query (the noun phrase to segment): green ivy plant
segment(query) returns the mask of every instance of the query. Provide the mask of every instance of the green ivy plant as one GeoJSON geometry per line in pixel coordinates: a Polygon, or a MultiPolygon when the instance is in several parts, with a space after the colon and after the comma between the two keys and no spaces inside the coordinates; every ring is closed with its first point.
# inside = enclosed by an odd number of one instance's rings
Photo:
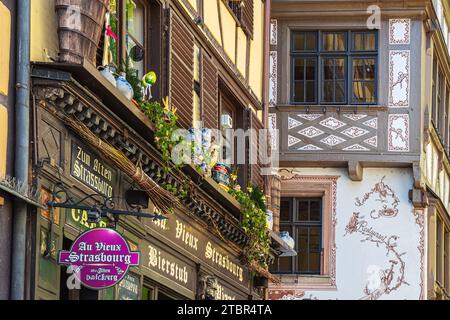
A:
{"type": "MultiPolygon", "coordinates": [[[[268,235],[267,226],[266,209],[267,209],[265,196],[259,186],[249,186],[244,193],[237,184],[237,168],[231,173],[231,183],[228,191],[241,205],[241,209],[242,219],[241,226],[246,234],[249,238],[249,242],[247,246],[244,250],[245,257],[248,263],[256,262],[266,270],[268,267],[268,260],[270,249],[270,240],[268,235]]],[[[141,109],[155,126],[155,142],[162,154],[162,159],[168,163],[171,158],[171,152],[174,147],[182,141],[172,141],[172,134],[178,129],[176,111],[167,107],[167,99],[164,102],[165,107],[158,102],[152,101],[140,101],[139,104],[141,109]]],[[[189,186],[185,185],[180,191],[170,184],[165,183],[162,187],[184,200],[188,195],[189,186]]],[[[200,173],[201,168],[196,168],[200,173]]],[[[167,166],[164,170],[169,170],[167,166]]],[[[185,141],[183,143],[190,143],[185,141]]]]}
{"type": "Polygon", "coordinates": [[[256,202],[252,197],[252,194],[258,194],[258,192],[254,192],[255,188],[251,186],[247,188],[248,193],[235,188],[230,188],[228,192],[241,204],[242,221],[241,224],[242,228],[249,238],[249,242],[245,251],[245,257],[248,262],[256,261],[259,265],[265,269],[269,268],[267,263],[270,250],[270,241],[267,230],[267,224],[266,211],[262,209],[265,208],[261,205],[266,202],[263,194],[256,202]]]}
{"type": "Polygon", "coordinates": [[[235,165],[230,176],[230,188],[228,191],[241,205],[242,218],[241,225],[244,231],[249,238],[249,242],[245,250],[245,257],[248,263],[255,262],[259,264],[263,268],[267,270],[268,268],[268,261],[270,250],[270,239],[268,234],[266,213],[267,207],[266,202],[266,198],[260,187],[251,185],[248,186],[246,192],[242,191],[237,182],[238,174],[238,169],[235,165]]]}
{"type": "MultiPolygon", "coordinates": [[[[162,158],[167,164],[171,158],[171,152],[173,148],[180,141],[172,141],[172,137],[174,132],[178,129],[177,122],[177,117],[175,112],[170,111],[163,107],[159,102],[153,101],[144,101],[139,103],[141,109],[144,113],[150,120],[155,126],[155,142],[158,148],[162,154],[162,158]]],[[[167,165],[164,170],[169,170],[167,165]]]]}
{"type": "Polygon", "coordinates": [[[252,187],[251,188],[250,197],[255,203],[262,211],[267,212],[267,209],[266,198],[260,186],[254,186],[252,187]]]}

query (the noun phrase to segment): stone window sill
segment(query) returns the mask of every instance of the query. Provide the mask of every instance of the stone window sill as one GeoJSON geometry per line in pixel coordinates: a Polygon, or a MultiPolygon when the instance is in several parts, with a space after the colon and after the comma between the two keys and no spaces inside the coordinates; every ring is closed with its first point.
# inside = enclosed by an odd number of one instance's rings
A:
{"type": "Polygon", "coordinates": [[[288,287],[291,288],[307,290],[337,290],[337,287],[334,285],[332,285],[332,279],[330,275],[309,275],[287,274],[279,274],[281,282],[281,287],[286,288],[288,287]]]}

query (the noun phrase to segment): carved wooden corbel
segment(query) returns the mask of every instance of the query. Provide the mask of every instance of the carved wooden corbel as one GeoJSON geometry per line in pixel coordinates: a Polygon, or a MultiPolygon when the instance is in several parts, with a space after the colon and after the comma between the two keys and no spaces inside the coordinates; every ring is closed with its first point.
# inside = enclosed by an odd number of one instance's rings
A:
{"type": "Polygon", "coordinates": [[[413,169],[414,188],[420,189],[424,189],[425,188],[425,184],[422,180],[422,170],[421,166],[420,161],[414,161],[412,165],[413,169]]]}
{"type": "Polygon", "coordinates": [[[427,195],[426,190],[421,188],[413,188],[410,192],[410,199],[415,209],[424,208],[429,206],[429,201],[427,195]]]}
{"type": "Polygon", "coordinates": [[[363,168],[360,162],[359,161],[351,160],[348,163],[348,168],[349,176],[352,181],[362,181],[363,179],[363,168]]]}

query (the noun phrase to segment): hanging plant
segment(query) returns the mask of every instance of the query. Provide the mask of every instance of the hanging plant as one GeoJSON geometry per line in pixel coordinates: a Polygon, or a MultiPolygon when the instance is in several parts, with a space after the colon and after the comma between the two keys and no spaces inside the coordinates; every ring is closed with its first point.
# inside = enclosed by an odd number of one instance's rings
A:
{"type": "MultiPolygon", "coordinates": [[[[235,167],[230,175],[230,183],[228,193],[234,197],[240,204],[242,217],[241,226],[248,237],[249,241],[244,251],[244,255],[248,265],[257,266],[261,272],[268,272],[268,261],[270,250],[270,239],[268,235],[267,225],[266,210],[267,209],[265,196],[259,186],[249,186],[245,192],[241,190],[237,182],[238,171],[235,167]]],[[[139,102],[141,109],[155,126],[155,142],[162,154],[162,159],[168,163],[171,159],[171,152],[174,147],[180,143],[188,143],[187,150],[195,151],[194,146],[193,139],[181,139],[172,140],[174,132],[179,128],[177,124],[176,108],[169,107],[168,98],[164,98],[162,106],[159,102],[139,102]]],[[[187,198],[189,187],[185,185],[181,191],[169,184],[164,184],[163,187],[179,198],[183,199],[187,198]]],[[[201,158],[195,167],[200,173],[205,172],[204,163],[210,166],[213,161],[210,157],[212,155],[204,155],[204,149],[200,154],[201,158]]],[[[169,171],[169,165],[164,169],[169,171]]],[[[191,155],[195,155],[194,151],[191,155]]]]}
{"type": "MultiPolygon", "coordinates": [[[[149,102],[140,102],[139,104],[141,109],[144,113],[155,126],[155,142],[159,150],[161,151],[163,160],[168,163],[171,159],[171,151],[175,145],[179,144],[179,141],[172,141],[173,133],[178,129],[177,122],[176,109],[169,108],[168,103],[168,98],[163,100],[164,106],[155,101],[149,102]]],[[[168,171],[168,166],[164,169],[168,171]]]]}
{"type": "Polygon", "coordinates": [[[248,264],[256,263],[264,269],[267,270],[268,266],[268,259],[270,251],[270,241],[267,230],[267,221],[265,207],[265,196],[255,187],[251,186],[247,188],[248,194],[235,186],[228,191],[241,205],[242,220],[241,225],[244,231],[249,238],[249,242],[244,251],[246,260],[248,264]],[[257,201],[253,200],[255,196],[258,197],[257,201]]]}

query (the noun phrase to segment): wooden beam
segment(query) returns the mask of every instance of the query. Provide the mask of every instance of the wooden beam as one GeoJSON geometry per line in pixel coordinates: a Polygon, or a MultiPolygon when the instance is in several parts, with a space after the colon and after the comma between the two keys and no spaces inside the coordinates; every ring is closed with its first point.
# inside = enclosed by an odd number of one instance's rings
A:
{"type": "Polygon", "coordinates": [[[352,160],[348,162],[348,168],[349,176],[352,181],[362,181],[363,177],[363,168],[360,162],[358,161],[352,160]]]}

